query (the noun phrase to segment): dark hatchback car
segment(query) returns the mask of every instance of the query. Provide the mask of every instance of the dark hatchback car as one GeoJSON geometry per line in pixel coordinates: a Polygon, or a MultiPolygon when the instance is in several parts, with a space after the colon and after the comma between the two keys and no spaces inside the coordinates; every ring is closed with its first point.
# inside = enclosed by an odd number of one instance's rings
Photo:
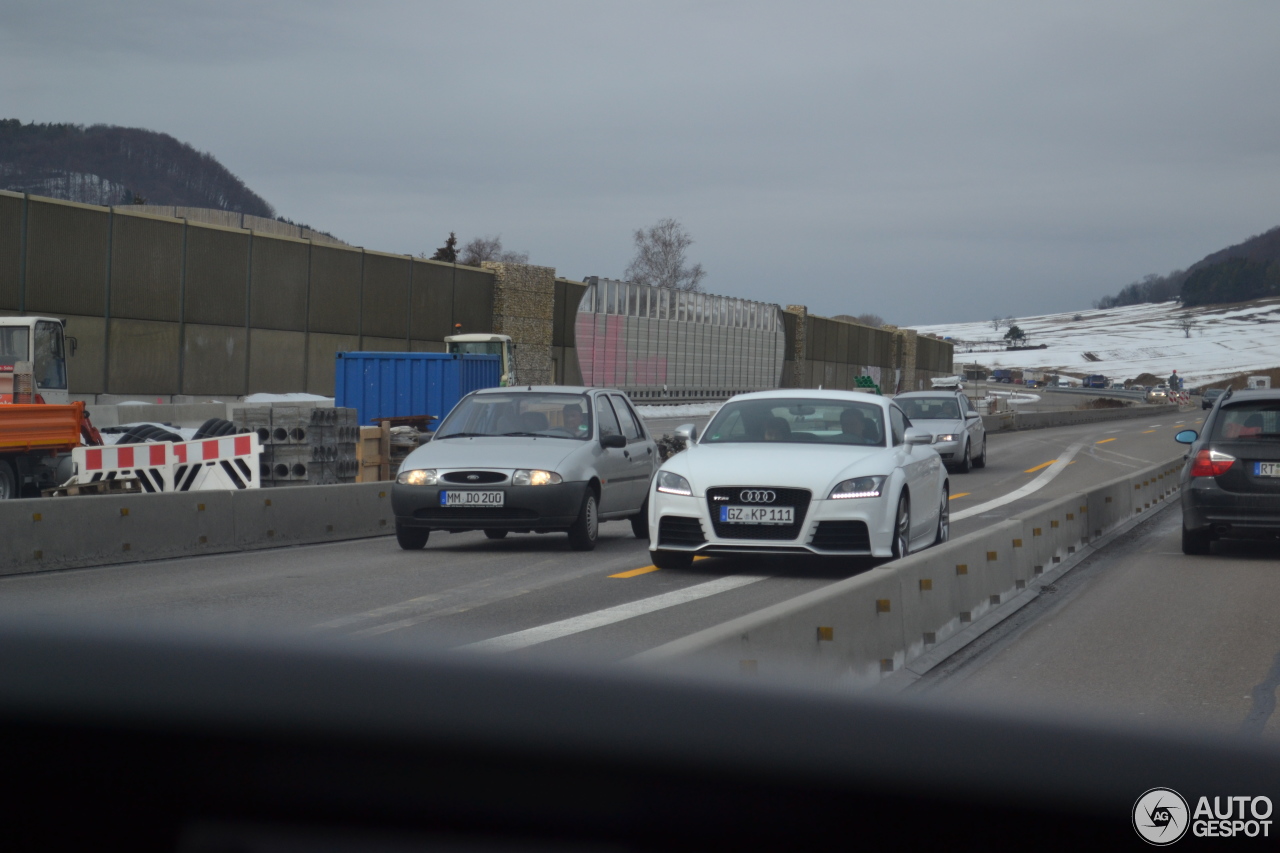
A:
{"type": "Polygon", "coordinates": [[[1226,391],[1204,422],[1202,433],[1186,429],[1175,436],[1177,441],[1191,445],[1180,479],[1183,517],[1182,544],[1184,554],[1209,554],[1213,540],[1221,538],[1280,538],[1280,390],[1226,391]]]}
{"type": "Polygon", "coordinates": [[[1204,391],[1202,398],[1202,409],[1211,409],[1218,399],[1224,394],[1224,389],[1211,388],[1204,391]]]}

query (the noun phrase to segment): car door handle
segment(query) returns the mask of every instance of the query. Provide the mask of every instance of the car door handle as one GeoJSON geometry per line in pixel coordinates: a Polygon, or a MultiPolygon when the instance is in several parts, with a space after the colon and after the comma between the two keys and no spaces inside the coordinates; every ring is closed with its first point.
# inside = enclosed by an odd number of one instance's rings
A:
{"type": "Polygon", "coordinates": [[[623,452],[624,457],[630,458],[630,456],[629,451],[624,449],[623,452]]]}

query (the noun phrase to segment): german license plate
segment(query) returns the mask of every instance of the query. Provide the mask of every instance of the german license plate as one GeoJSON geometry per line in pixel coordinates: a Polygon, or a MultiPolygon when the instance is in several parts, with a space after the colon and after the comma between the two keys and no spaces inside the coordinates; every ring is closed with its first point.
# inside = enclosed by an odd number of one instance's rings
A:
{"type": "Polygon", "coordinates": [[[474,491],[446,490],[440,492],[440,505],[446,507],[500,507],[504,505],[504,491],[474,491]]]}
{"type": "Polygon", "coordinates": [[[1254,475],[1260,477],[1280,477],[1280,462],[1254,462],[1254,475]]]}
{"type": "Polygon", "coordinates": [[[736,506],[731,505],[720,507],[720,521],[724,523],[789,525],[794,523],[794,507],[784,507],[736,506]]]}

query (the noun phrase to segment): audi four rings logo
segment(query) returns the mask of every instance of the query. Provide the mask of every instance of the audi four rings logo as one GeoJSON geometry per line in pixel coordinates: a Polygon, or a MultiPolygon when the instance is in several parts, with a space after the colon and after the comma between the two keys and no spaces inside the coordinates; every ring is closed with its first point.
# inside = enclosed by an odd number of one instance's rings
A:
{"type": "Polygon", "coordinates": [[[776,493],[772,490],[742,490],[740,493],[740,500],[747,503],[771,503],[775,501],[777,497],[776,493]]]}

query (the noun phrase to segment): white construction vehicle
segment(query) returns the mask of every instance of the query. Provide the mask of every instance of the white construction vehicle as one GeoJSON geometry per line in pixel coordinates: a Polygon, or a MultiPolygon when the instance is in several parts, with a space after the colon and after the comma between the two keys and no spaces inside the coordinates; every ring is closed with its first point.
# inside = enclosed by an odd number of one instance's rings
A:
{"type": "Polygon", "coordinates": [[[514,363],[514,344],[510,336],[498,334],[475,333],[477,334],[456,334],[444,338],[449,353],[468,354],[482,354],[499,355],[501,359],[501,374],[500,385],[506,387],[517,385],[514,363]]]}

